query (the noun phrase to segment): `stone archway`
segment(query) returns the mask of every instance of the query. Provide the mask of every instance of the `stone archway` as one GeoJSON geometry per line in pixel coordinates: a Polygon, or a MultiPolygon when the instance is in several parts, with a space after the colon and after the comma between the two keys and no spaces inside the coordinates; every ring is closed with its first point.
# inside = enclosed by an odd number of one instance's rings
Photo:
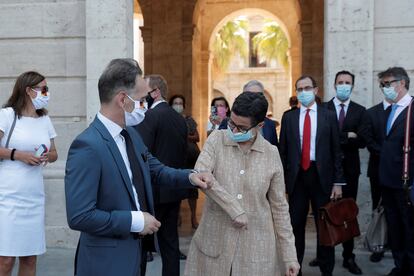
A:
{"type": "Polygon", "coordinates": [[[301,7],[298,1],[238,1],[222,3],[214,1],[205,0],[201,0],[196,3],[193,21],[195,25],[195,29],[193,39],[193,97],[193,107],[192,105],[193,116],[200,122],[204,121],[203,118],[208,118],[208,101],[212,90],[211,83],[210,69],[211,63],[210,45],[212,36],[219,28],[222,23],[228,21],[229,17],[233,17],[248,10],[252,11],[256,10],[267,14],[272,18],[278,21],[289,38],[290,46],[290,87],[292,87],[292,83],[291,79],[297,79],[302,71],[302,49],[300,29],[298,23],[301,17],[301,7]]]}

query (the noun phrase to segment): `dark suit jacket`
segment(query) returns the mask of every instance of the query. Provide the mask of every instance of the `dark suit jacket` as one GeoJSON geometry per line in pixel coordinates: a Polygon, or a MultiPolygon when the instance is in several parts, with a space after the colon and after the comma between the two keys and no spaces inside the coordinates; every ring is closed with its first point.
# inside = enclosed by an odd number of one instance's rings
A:
{"type": "Polygon", "coordinates": [[[380,154],[382,145],[385,135],[384,128],[386,124],[387,117],[386,116],[386,112],[383,107],[383,102],[382,102],[366,110],[363,120],[363,126],[360,133],[365,141],[367,148],[370,153],[367,174],[368,177],[378,177],[378,170],[380,158],[380,154]]]}
{"type": "MultiPolygon", "coordinates": [[[[138,275],[140,264],[140,242],[130,233],[132,218],[131,211],[137,210],[132,189],[132,184],[120,152],[113,138],[101,121],[96,118],[87,129],[80,134],[73,142],[70,147],[66,164],[65,187],[67,219],[70,228],[81,232],[78,248],[79,252],[77,256],[77,276],[100,275],[118,276],[119,275],[134,276],[138,275]]],[[[131,137],[140,167],[141,167],[149,212],[154,216],[154,205],[152,197],[151,179],[155,179],[161,185],[192,187],[188,179],[189,170],[176,170],[165,166],[150,154],[136,131],[128,126],[127,130],[131,137]]]]}
{"type": "MultiPolygon", "coordinates": [[[[402,177],[403,167],[403,150],[405,130],[405,124],[408,108],[405,108],[399,115],[394,122],[388,135],[386,135],[386,123],[389,112],[387,112],[384,127],[383,126],[384,138],[383,143],[381,148],[380,157],[379,171],[380,185],[391,188],[401,189],[403,185],[402,177]]],[[[413,127],[414,123],[414,107],[411,111],[412,114],[410,143],[409,180],[410,185],[413,179],[414,167],[414,131],[413,127]]]]}
{"type": "MultiPolygon", "coordinates": [[[[344,176],[357,177],[361,174],[360,165],[359,149],[365,147],[365,142],[361,135],[362,124],[363,118],[366,108],[352,101],[350,101],[342,129],[339,133],[341,149],[343,154],[343,161],[342,161],[344,176]],[[348,132],[353,132],[357,134],[358,138],[348,138],[348,132]]],[[[328,109],[331,110],[336,114],[335,104],[334,104],[333,99],[323,105],[328,109]]],[[[339,123],[337,119],[336,122],[339,129],[339,123]]]]}
{"type": "MultiPolygon", "coordinates": [[[[262,130],[263,132],[263,137],[270,143],[275,146],[279,147],[278,139],[276,129],[276,125],[275,121],[272,120],[266,117],[265,117],[264,121],[264,125],[262,130]]],[[[219,129],[227,129],[227,118],[225,118],[221,123],[219,127],[219,129]]]]}
{"type": "MultiPolygon", "coordinates": [[[[317,110],[317,124],[315,160],[319,176],[319,180],[325,193],[331,193],[332,188],[334,183],[345,183],[341,164],[342,154],[340,149],[338,128],[336,121],[336,116],[333,112],[318,105],[317,110]]],[[[292,194],[301,164],[301,158],[302,146],[300,143],[300,132],[299,123],[300,109],[285,113],[282,118],[280,138],[280,154],[284,167],[287,194],[292,194]]]]}
{"type": "MultiPolygon", "coordinates": [[[[161,162],[169,167],[178,168],[184,168],[187,148],[187,126],[184,118],[172,108],[166,102],[162,102],[152,109],[150,109],[146,112],[144,121],[135,127],[140,134],[149,151],[161,162]]],[[[153,181],[154,200],[156,204],[161,204],[179,201],[188,197],[188,189],[171,189],[167,187],[162,187],[155,181],[153,181]]]]}

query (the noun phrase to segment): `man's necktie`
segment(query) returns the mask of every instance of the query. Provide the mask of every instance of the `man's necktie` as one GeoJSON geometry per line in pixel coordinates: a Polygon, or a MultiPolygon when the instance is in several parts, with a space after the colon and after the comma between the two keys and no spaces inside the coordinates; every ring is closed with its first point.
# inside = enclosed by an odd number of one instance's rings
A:
{"type": "Polygon", "coordinates": [[[398,106],[396,104],[392,104],[391,109],[391,111],[388,117],[386,128],[386,134],[388,135],[390,131],[392,126],[392,122],[397,108],[398,106]]]}
{"type": "Polygon", "coordinates": [[[311,132],[311,125],[310,114],[309,116],[310,109],[307,109],[304,121],[303,133],[302,146],[302,152],[301,165],[303,169],[303,170],[307,170],[310,166],[310,152],[311,132]]]}
{"type": "Polygon", "coordinates": [[[343,125],[345,118],[345,111],[344,109],[345,105],[341,103],[340,106],[341,107],[338,120],[339,125],[339,129],[342,130],[343,125]]]}
{"type": "Polygon", "coordinates": [[[130,164],[130,168],[132,172],[132,182],[138,195],[138,200],[140,207],[140,211],[147,212],[148,208],[143,177],[141,169],[139,165],[139,162],[135,153],[133,144],[130,136],[124,128],[121,132],[121,135],[125,138],[126,146],[127,153],[130,164]]]}

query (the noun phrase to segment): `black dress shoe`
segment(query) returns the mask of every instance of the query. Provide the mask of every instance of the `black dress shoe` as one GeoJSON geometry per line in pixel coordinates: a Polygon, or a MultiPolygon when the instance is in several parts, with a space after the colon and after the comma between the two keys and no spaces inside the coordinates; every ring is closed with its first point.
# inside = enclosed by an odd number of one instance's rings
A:
{"type": "Polygon", "coordinates": [[[182,260],[186,260],[187,258],[187,256],[185,255],[180,251],[179,259],[182,260]]]}
{"type": "Polygon", "coordinates": [[[381,261],[384,256],[384,252],[380,252],[378,253],[372,253],[369,259],[371,260],[369,261],[376,263],[381,261]]]}
{"type": "Polygon", "coordinates": [[[361,275],[362,273],[361,269],[359,268],[357,264],[356,264],[354,259],[343,260],[343,267],[348,269],[349,272],[356,275],[361,275]]]}
{"type": "Polygon", "coordinates": [[[154,260],[152,252],[147,252],[147,262],[152,262],[154,260]]]}
{"type": "Polygon", "coordinates": [[[309,262],[309,266],[311,267],[315,267],[319,266],[319,262],[317,258],[314,259],[309,262]]]}

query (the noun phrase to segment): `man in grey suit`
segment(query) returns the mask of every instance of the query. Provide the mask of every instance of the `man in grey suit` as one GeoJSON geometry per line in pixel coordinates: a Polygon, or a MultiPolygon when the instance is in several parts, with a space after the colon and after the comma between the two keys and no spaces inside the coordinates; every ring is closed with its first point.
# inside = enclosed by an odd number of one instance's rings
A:
{"type": "Polygon", "coordinates": [[[133,276],[140,275],[140,264],[142,248],[142,237],[153,234],[159,230],[160,222],[155,219],[151,180],[156,181],[158,185],[167,185],[178,187],[189,187],[193,185],[205,188],[211,186],[212,178],[211,174],[172,169],[163,165],[148,152],[139,135],[131,126],[139,124],[145,116],[145,109],[140,102],[147,94],[150,89],[142,77],[142,72],[137,62],[132,59],[114,59],[109,64],[100,77],[98,86],[101,108],[92,124],[74,140],[69,150],[66,168],[65,185],[67,217],[70,228],[81,232],[77,253],[75,274],[79,276],[88,275],[116,275],[133,276]]]}

